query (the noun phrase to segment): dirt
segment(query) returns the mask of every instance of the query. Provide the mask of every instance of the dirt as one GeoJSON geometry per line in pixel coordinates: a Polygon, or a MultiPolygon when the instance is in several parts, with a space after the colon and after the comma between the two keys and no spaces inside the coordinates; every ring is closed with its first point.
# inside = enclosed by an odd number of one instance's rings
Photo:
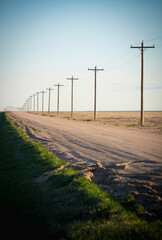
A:
{"type": "MultiPolygon", "coordinates": [[[[116,199],[120,201],[127,193],[134,195],[136,201],[144,206],[150,217],[162,217],[162,133],[142,131],[141,129],[136,129],[95,124],[91,122],[81,122],[58,118],[34,115],[23,112],[13,112],[10,116],[13,122],[27,133],[33,140],[42,144],[47,148],[55,155],[59,158],[67,161],[68,167],[72,167],[80,171],[81,175],[85,176],[89,180],[97,184],[104,190],[108,192],[116,199]]],[[[44,181],[53,172],[41,177],[35,181],[44,181]]]]}

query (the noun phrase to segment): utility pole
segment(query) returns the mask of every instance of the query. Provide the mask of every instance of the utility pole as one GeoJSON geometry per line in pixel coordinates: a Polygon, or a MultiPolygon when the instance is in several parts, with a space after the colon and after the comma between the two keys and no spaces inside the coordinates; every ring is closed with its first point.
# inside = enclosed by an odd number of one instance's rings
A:
{"type": "Polygon", "coordinates": [[[27,101],[26,99],[25,106],[25,111],[27,111],[27,101]]]}
{"type": "Polygon", "coordinates": [[[28,111],[30,112],[30,98],[29,96],[29,100],[27,101],[29,101],[29,105],[28,109],[29,109],[28,111]]]}
{"type": "Polygon", "coordinates": [[[44,93],[47,93],[44,91],[40,92],[42,93],[42,114],[44,110],[44,93]]]}
{"type": "Polygon", "coordinates": [[[60,85],[58,82],[58,85],[53,85],[58,87],[58,95],[57,108],[57,116],[59,113],[59,90],[60,86],[62,86],[64,85],[60,85]]]}
{"type": "Polygon", "coordinates": [[[29,99],[29,113],[30,111],[30,105],[31,107],[30,102],[30,96],[29,99]]]}
{"type": "Polygon", "coordinates": [[[29,97],[27,100],[27,111],[29,111],[29,97]]]}
{"type": "Polygon", "coordinates": [[[30,97],[30,111],[32,111],[32,94],[30,97]]]}
{"type": "Polygon", "coordinates": [[[26,111],[28,111],[28,98],[26,101],[26,111]]]}
{"type": "Polygon", "coordinates": [[[35,97],[36,93],[34,93],[33,96],[34,97],[33,100],[33,110],[35,113],[35,97]]]}
{"type": "Polygon", "coordinates": [[[25,106],[25,111],[27,111],[27,101],[26,99],[25,106]]]}
{"type": "Polygon", "coordinates": [[[39,110],[39,96],[40,92],[37,92],[37,113],[39,110]]]}
{"type": "Polygon", "coordinates": [[[72,82],[71,87],[71,119],[73,116],[73,81],[75,80],[79,80],[79,78],[75,78],[72,76],[71,78],[67,78],[67,80],[71,80],[71,84],[72,82]]]}
{"type": "Polygon", "coordinates": [[[88,70],[93,71],[94,71],[94,120],[96,120],[96,103],[97,89],[97,71],[102,71],[105,69],[97,69],[97,67],[96,65],[94,69],[89,69],[88,67],[88,70]]]}
{"type": "Polygon", "coordinates": [[[51,90],[55,90],[51,88],[46,88],[46,90],[49,90],[49,95],[48,108],[48,115],[50,112],[50,98],[51,90]]]}
{"type": "Polygon", "coordinates": [[[141,46],[132,46],[131,44],[131,48],[138,48],[141,52],[141,126],[144,126],[144,51],[148,48],[155,48],[154,44],[153,46],[144,46],[144,44],[142,40],[141,46]]]}

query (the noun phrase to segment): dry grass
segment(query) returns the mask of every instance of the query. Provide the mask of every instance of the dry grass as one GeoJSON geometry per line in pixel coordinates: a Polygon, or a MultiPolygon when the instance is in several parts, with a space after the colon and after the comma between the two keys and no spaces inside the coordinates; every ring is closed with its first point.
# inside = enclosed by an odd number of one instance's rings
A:
{"type": "MultiPolygon", "coordinates": [[[[100,124],[116,126],[121,126],[137,128],[141,128],[140,123],[140,112],[97,112],[97,119],[94,123],[100,124]]],[[[162,111],[157,111],[159,112],[145,112],[144,117],[145,115],[145,125],[141,129],[154,131],[158,132],[162,132],[162,111]]],[[[73,120],[84,121],[90,122],[94,122],[93,117],[94,117],[93,112],[75,112],[74,115],[73,120]]],[[[59,117],[70,119],[71,119],[71,117],[70,112],[59,112],[59,117]]],[[[57,113],[53,112],[48,115],[48,113],[44,113],[43,115],[46,116],[57,117],[57,113]]],[[[41,116],[42,114],[43,113],[39,113],[41,116]]],[[[36,111],[35,114],[38,114],[36,111]]]]}

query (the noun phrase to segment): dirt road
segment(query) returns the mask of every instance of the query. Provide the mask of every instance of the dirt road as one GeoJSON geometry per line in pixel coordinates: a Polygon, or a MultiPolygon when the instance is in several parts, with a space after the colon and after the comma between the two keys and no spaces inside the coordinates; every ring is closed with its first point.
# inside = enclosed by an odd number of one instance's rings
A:
{"type": "Polygon", "coordinates": [[[43,144],[58,157],[61,159],[65,159],[70,165],[72,165],[81,171],[86,177],[100,185],[104,189],[112,193],[114,197],[119,199],[124,195],[128,193],[133,194],[138,202],[143,204],[149,212],[156,214],[162,212],[162,138],[162,134],[143,131],[136,129],[99,125],[94,123],[76,121],[65,119],[35,115],[23,112],[13,112],[14,120],[21,128],[25,129],[28,135],[34,140],[43,144]]]}

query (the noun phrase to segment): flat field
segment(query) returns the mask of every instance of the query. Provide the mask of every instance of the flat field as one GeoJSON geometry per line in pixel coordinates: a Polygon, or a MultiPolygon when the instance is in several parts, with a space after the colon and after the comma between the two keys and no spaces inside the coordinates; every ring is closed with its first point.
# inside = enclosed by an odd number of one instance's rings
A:
{"type": "MultiPolygon", "coordinates": [[[[97,112],[97,118],[95,122],[98,124],[110,125],[115,126],[122,126],[136,128],[141,128],[140,121],[140,112],[97,112]]],[[[145,123],[142,129],[147,130],[162,132],[162,111],[158,111],[154,112],[146,112],[144,113],[145,123]]],[[[72,120],[73,119],[74,120],[94,122],[94,113],[92,112],[74,112],[72,120]]],[[[69,112],[60,112],[58,117],[67,118],[71,118],[71,113],[69,112]]],[[[52,112],[49,114],[46,112],[44,112],[43,115],[48,115],[52,117],[57,116],[57,112],[52,112]]],[[[35,112],[33,113],[42,115],[41,111],[40,113],[35,112]]]]}

